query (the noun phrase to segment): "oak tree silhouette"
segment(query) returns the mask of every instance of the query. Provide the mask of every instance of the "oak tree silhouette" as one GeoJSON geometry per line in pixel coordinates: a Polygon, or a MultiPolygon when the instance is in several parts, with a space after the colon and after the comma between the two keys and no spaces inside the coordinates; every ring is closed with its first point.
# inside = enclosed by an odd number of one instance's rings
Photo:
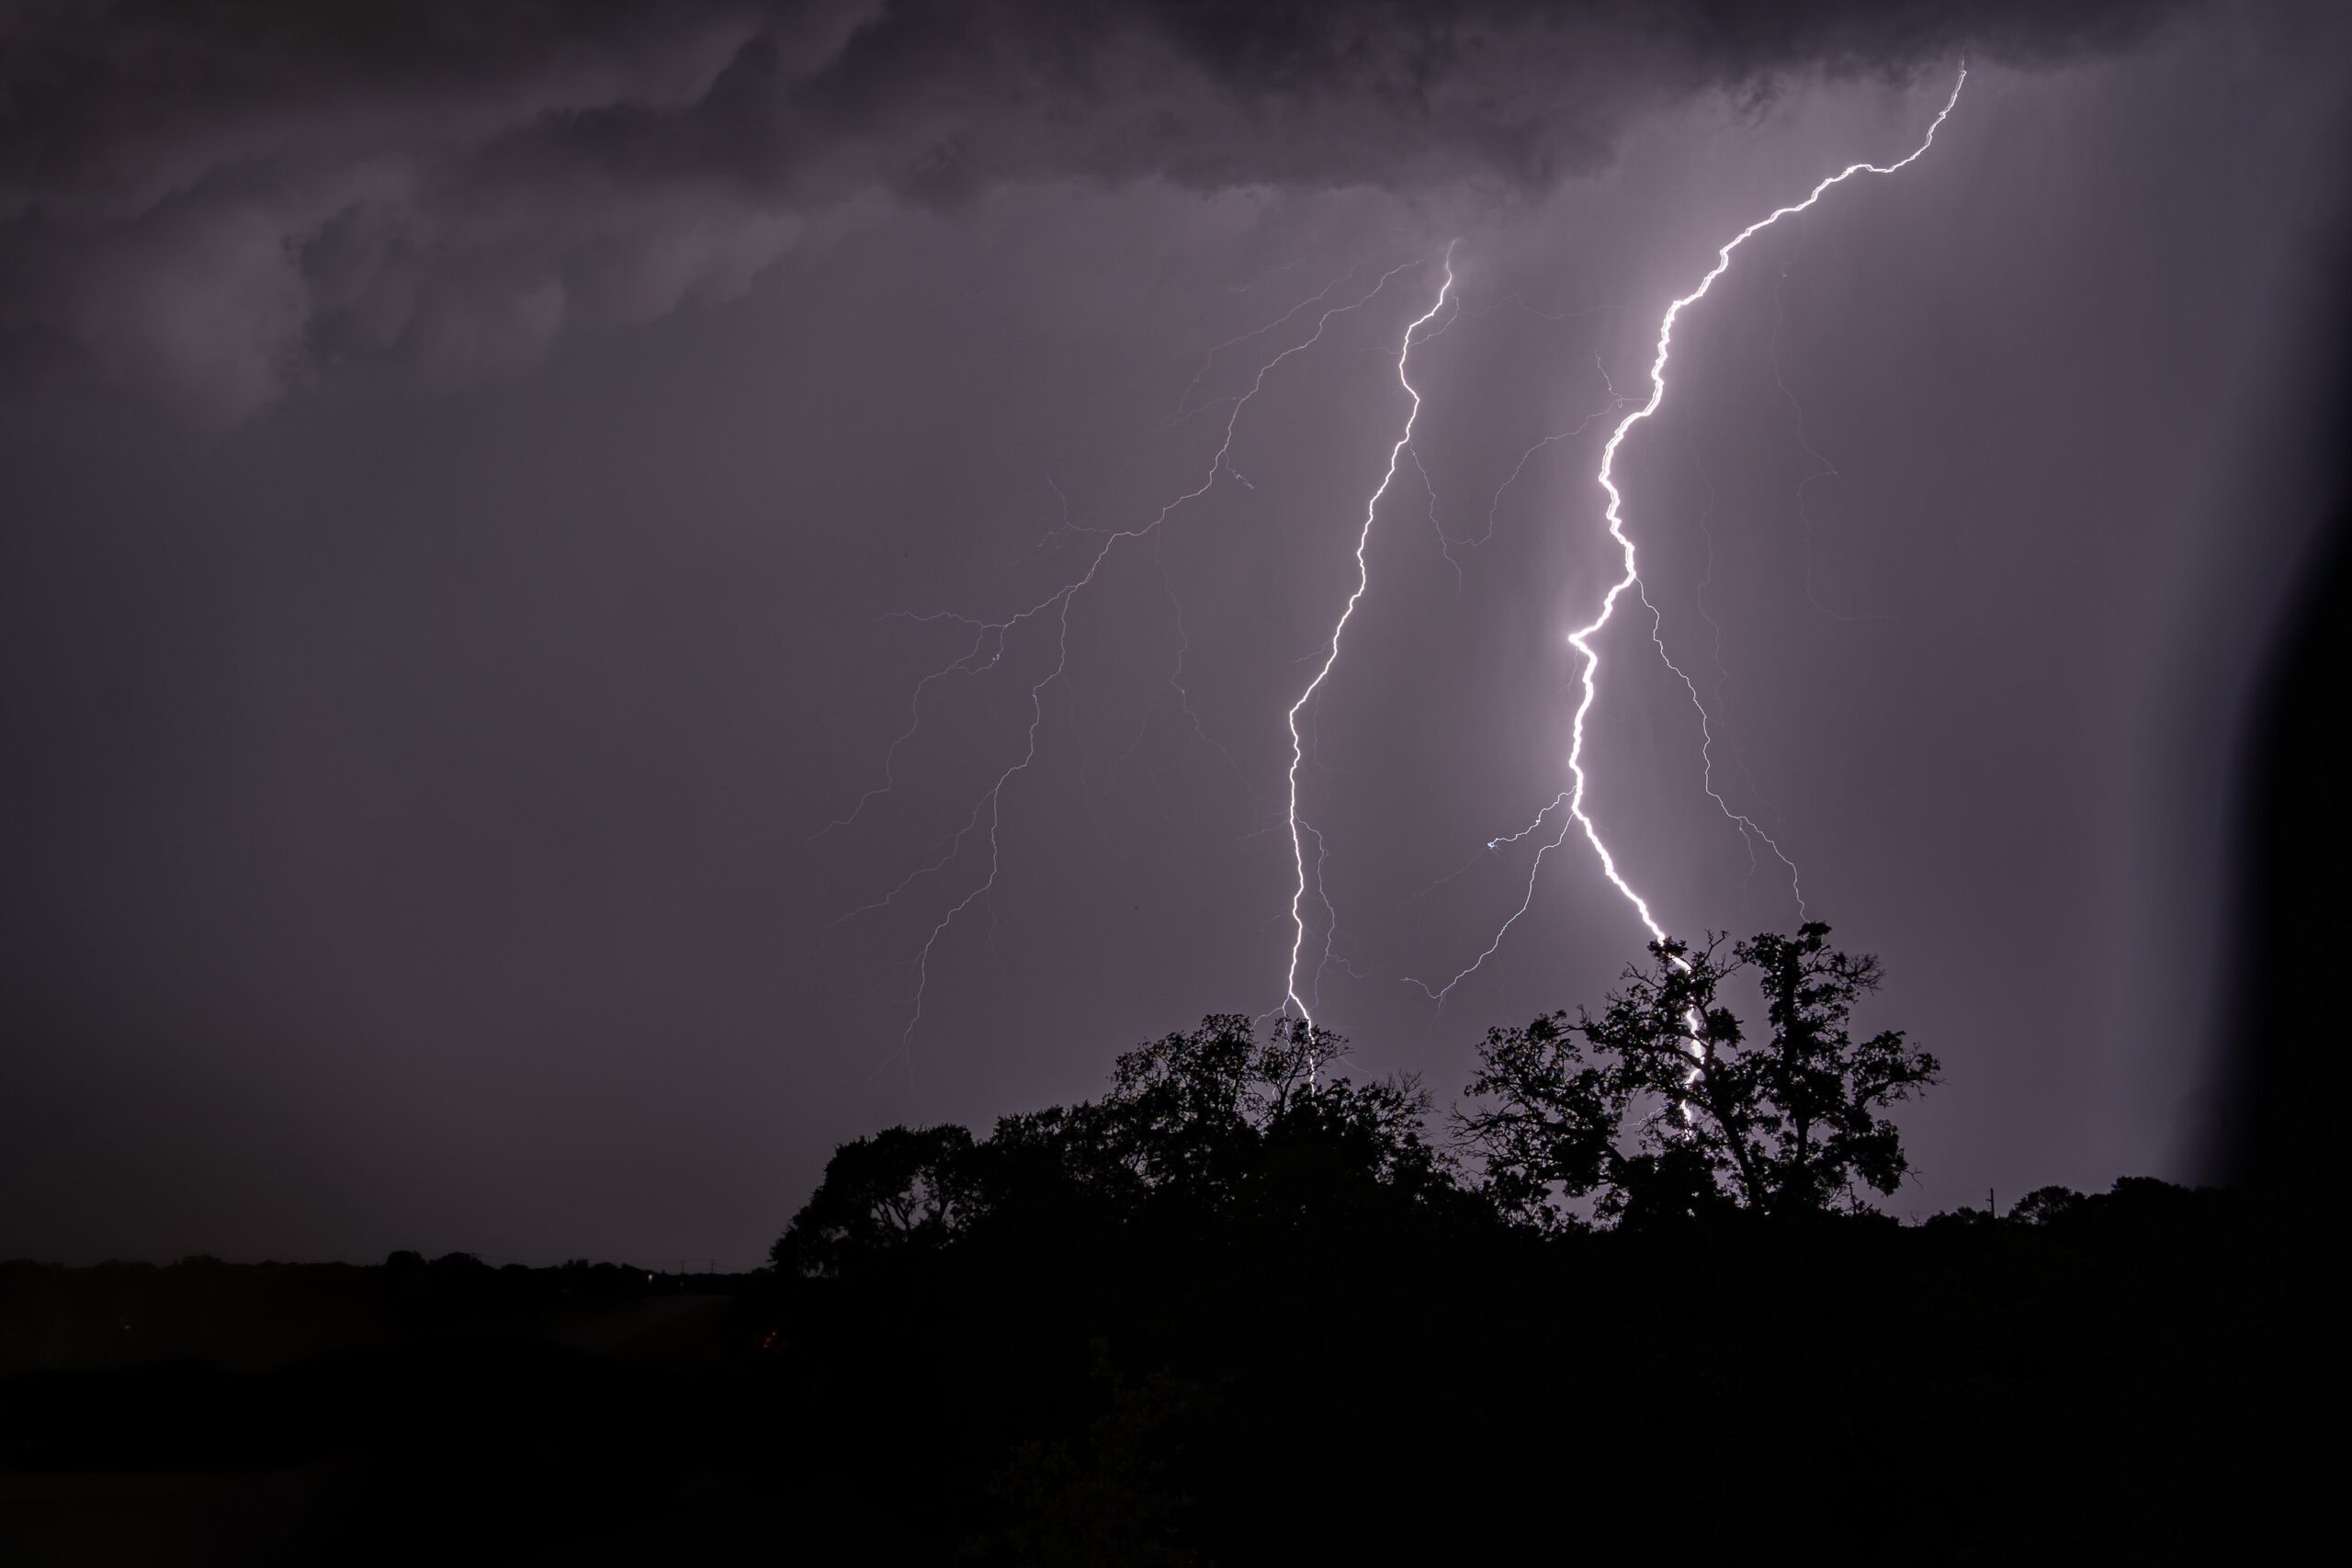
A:
{"type": "Polygon", "coordinates": [[[1830,949],[1826,924],[1809,922],[1792,937],[1766,932],[1735,944],[1725,963],[1720,937],[1698,950],[1674,939],[1650,943],[1648,965],[1630,967],[1601,1014],[1552,1012],[1521,1028],[1490,1031],[1457,1122],[1461,1142],[1483,1163],[1485,1192],[1510,1217],[1551,1228],[1582,1224],[1576,1201],[1589,1199],[1593,1217],[1637,1225],[1729,1208],[1781,1216],[1870,1208],[1859,1189],[1892,1193],[1908,1169],[1897,1126],[1883,1112],[1938,1079],[1939,1063],[1894,1030],[1856,1039],[1849,1024],[1855,1002],[1881,984],[1879,961],[1830,949]],[[1723,999],[1727,982],[1744,973],[1755,977],[1764,1002],[1765,1038],[1752,1042],[1739,1015],[1723,999]]]}

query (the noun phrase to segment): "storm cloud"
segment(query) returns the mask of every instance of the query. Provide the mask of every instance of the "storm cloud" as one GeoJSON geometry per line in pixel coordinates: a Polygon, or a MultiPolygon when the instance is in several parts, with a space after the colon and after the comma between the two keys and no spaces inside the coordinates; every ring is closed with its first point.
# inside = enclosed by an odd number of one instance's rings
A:
{"type": "Polygon", "coordinates": [[[777,5],[707,0],[668,6],[368,1],[327,8],[270,0],[64,2],[0,21],[0,367],[20,394],[68,377],[147,391],[210,423],[230,421],[338,371],[386,366],[439,379],[533,364],[567,328],[655,319],[690,301],[729,299],[820,224],[868,198],[955,208],[1012,182],[1163,180],[1189,188],[1382,186],[1506,202],[1604,165],[1629,123],[1700,93],[1766,101],[1791,75],[1903,74],[1971,51],[1987,62],[2046,63],[2128,46],[2171,9],[2146,4],[1817,0],[1811,4],[1094,5],[1068,0],[777,5]]]}

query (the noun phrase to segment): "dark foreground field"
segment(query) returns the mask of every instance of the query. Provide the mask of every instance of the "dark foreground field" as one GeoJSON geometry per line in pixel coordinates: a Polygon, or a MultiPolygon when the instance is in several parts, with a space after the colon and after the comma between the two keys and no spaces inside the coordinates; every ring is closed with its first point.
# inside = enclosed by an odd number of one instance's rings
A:
{"type": "Polygon", "coordinates": [[[401,1257],[383,1266],[0,1266],[0,1557],[10,1562],[413,1561],[425,1553],[571,1562],[746,1551],[764,1561],[1098,1563],[1463,1560],[1521,1545],[1557,1561],[1636,1550],[1679,1558],[2181,1558],[2278,1540],[2334,1488],[2312,1478],[2324,1444],[2292,1432],[2333,1402],[2311,1349],[2318,1266],[2308,1231],[2234,1196],[2130,1183],[2045,1223],[1951,1215],[1918,1228],[1853,1220],[1554,1237],[1338,1217],[1308,1230],[1238,1222],[1202,1235],[1130,1227],[1084,1247],[1047,1232],[831,1280],[664,1275],[611,1266],[530,1270],[401,1257]]]}

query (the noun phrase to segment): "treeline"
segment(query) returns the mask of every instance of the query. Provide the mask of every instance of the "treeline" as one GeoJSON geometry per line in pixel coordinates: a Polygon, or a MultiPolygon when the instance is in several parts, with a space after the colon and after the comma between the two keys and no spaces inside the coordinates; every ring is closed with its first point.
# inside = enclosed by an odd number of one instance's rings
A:
{"type": "Polygon", "coordinates": [[[1261,1041],[1250,1018],[1225,1014],[1121,1055],[1101,1100],[1005,1117],[982,1142],[962,1127],[896,1128],[842,1146],[771,1255],[787,1275],[834,1275],[896,1252],[916,1257],[971,1234],[1163,1222],[1181,1213],[1191,1224],[1281,1217],[1302,1225],[1339,1223],[1351,1208],[1462,1224],[1503,1222],[1547,1232],[1597,1225],[1641,1228],[1872,1213],[1868,1194],[1894,1192],[1909,1169],[1889,1108],[1937,1081],[1939,1063],[1894,1030],[1857,1039],[1849,1024],[1854,1004],[1881,983],[1878,961],[1830,949],[1827,926],[1812,922],[1791,938],[1769,933],[1729,946],[1657,942],[1599,1015],[1556,1013],[1488,1033],[1448,1138],[1432,1137],[1430,1094],[1412,1077],[1360,1085],[1332,1072],[1345,1043],[1329,1032],[1285,1017],[1261,1041]],[[1758,988],[1764,1032],[1754,1037],[1726,993],[1743,976],[1758,988]]]}
{"type": "Polygon", "coordinates": [[[1334,1073],[1340,1043],[1317,1030],[1224,1016],[1126,1054],[1100,1099],[1004,1118],[982,1138],[961,1127],[896,1128],[844,1145],[774,1248],[775,1367],[828,1443],[813,1454],[810,1530],[925,1559],[1056,1563],[1442,1560],[1502,1548],[1952,1558],[2180,1549],[2261,1536],[2298,1461],[2267,1427],[2302,1309],[2277,1227],[2240,1196],[2129,1179],[2098,1196],[2044,1188],[1999,1215],[1964,1211],[1906,1227],[1873,1209],[1908,1169],[1889,1107],[1934,1083],[1939,1064],[1896,1032],[1857,1036],[1849,1017],[1879,973],[1811,928],[1728,946],[1657,945],[1599,1014],[1554,1015],[1489,1035],[1464,1100],[1442,1118],[1416,1082],[1354,1083],[1334,1073]],[[1736,978],[1758,987],[1752,1029],[1730,1002],[1736,978]]]}
{"type": "Polygon", "coordinates": [[[0,1376],[61,1368],[84,1369],[185,1359],[238,1368],[273,1367],[424,1335],[536,1331],[548,1317],[578,1308],[605,1308],[693,1290],[735,1290],[741,1277],[659,1272],[629,1265],[576,1260],[553,1269],[490,1264],[469,1253],[448,1253],[429,1260],[415,1251],[397,1251],[375,1267],[334,1262],[233,1264],[198,1255],[164,1265],[124,1261],[74,1268],[21,1260],[0,1262],[0,1376]]]}
{"type": "Polygon", "coordinates": [[[965,1127],[896,1127],[842,1145],[757,1275],[690,1279],[606,1265],[529,1270],[399,1253],[380,1267],[0,1268],[0,1547],[10,1560],[413,1562],[430,1553],[584,1562],[718,1554],[816,1562],[1159,1565],[1725,1557],[1758,1561],[2238,1560],[2290,1543],[2330,1489],[2302,1429],[2323,1382],[2317,1325],[2334,1298],[2322,1208],[2134,1179],[1902,1225],[1875,1209],[1909,1169],[1894,1114],[1940,1066],[1902,1033],[1850,1027],[1879,971],[1812,929],[1738,943],[1657,947],[1597,1013],[1554,1014],[1487,1035],[1472,1079],[1444,1109],[1414,1081],[1351,1082],[1331,1035],[1225,1016],[1128,1052],[1098,1098],[965,1127]]]}

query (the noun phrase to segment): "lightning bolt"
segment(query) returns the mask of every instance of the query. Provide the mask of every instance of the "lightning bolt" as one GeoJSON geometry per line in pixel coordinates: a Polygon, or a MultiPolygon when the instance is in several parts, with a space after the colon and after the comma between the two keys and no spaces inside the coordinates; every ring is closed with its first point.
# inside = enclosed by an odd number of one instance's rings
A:
{"type": "MultiPolygon", "coordinates": [[[[1368,500],[1354,551],[1358,573],[1356,584],[1333,626],[1322,663],[1288,711],[1287,723],[1293,745],[1288,774],[1288,813],[1296,878],[1291,910],[1295,931],[1285,985],[1284,1009],[1295,1008],[1298,1020],[1312,1027],[1312,1015],[1299,990],[1299,969],[1306,939],[1304,908],[1309,877],[1299,809],[1299,773],[1306,749],[1299,722],[1301,714],[1322,687],[1339,660],[1345,630],[1368,588],[1369,571],[1366,553],[1378,506],[1396,478],[1400,458],[1410,443],[1421,404],[1420,395],[1408,379],[1408,361],[1416,333],[1442,311],[1455,282],[1452,263],[1456,242],[1448,244],[1443,260],[1443,280],[1429,310],[1407,326],[1396,360],[1397,380],[1411,400],[1411,407],[1380,482],[1368,500]]],[[[1317,833],[1318,863],[1316,876],[1319,891],[1322,838],[1317,833]]],[[[1336,917],[1326,897],[1326,912],[1335,924],[1336,917]]]]}
{"type": "MultiPolygon", "coordinates": [[[[1646,899],[1627,880],[1584,805],[1588,777],[1584,763],[1585,722],[1597,698],[1600,656],[1591,640],[1611,623],[1617,603],[1629,588],[1648,604],[1639,586],[1635,547],[1624,528],[1623,498],[1614,478],[1614,458],[1634,428],[1655,414],[1665,398],[1673,328],[1684,311],[1702,299],[1730,267],[1734,253],[1758,233],[1815,205],[1829,190],[1860,174],[1892,175],[1917,161],[1931,148],[1938,130],[1957,105],[1968,75],[1964,61],[1949,97],[1913,152],[1890,164],[1858,162],[1818,182],[1802,200],[1781,207],[1743,229],[1718,249],[1714,264],[1690,292],[1671,301],[1660,321],[1647,400],[1621,421],[1604,444],[1596,480],[1607,498],[1602,521],[1622,552],[1622,574],[1605,592],[1594,619],[1568,634],[1566,640],[1581,658],[1580,697],[1574,710],[1567,762],[1572,783],[1519,832],[1489,840],[1489,850],[1534,836],[1555,811],[1566,809],[1556,834],[1539,847],[1530,867],[1524,897],[1480,955],[1441,987],[1409,977],[1405,979],[1442,1004],[1453,989],[1497,952],[1508,932],[1531,905],[1543,860],[1579,829],[1600,863],[1604,876],[1634,910],[1654,942],[1668,937],[1646,899]]],[[[1744,833],[1755,832],[1790,869],[1802,912],[1804,900],[1793,863],[1751,819],[1733,811],[1713,786],[1712,729],[1694,682],[1666,654],[1662,635],[1654,616],[1653,641],[1675,675],[1683,682],[1701,715],[1706,792],[1744,833]]],[[[1695,1046],[1702,1021],[1689,1019],[1695,1046]]]]}
{"type": "MultiPolygon", "coordinates": [[[[1322,309],[1310,333],[1262,361],[1247,389],[1230,401],[1220,439],[1200,482],[1167,502],[1147,521],[1124,528],[1080,528],[1064,520],[1039,546],[1079,536],[1094,541],[1081,570],[1042,599],[998,620],[945,613],[907,618],[951,623],[972,634],[960,653],[914,683],[906,726],[884,755],[882,781],[823,831],[851,827],[873,800],[894,788],[896,758],[921,728],[925,692],[956,674],[981,675],[1005,660],[1011,637],[1029,620],[1054,619],[1055,661],[1029,688],[1031,709],[1022,753],[989,782],[942,855],[911,873],[868,909],[889,905],[918,880],[946,873],[986,823],[986,871],[934,922],[915,957],[910,1010],[897,1054],[908,1055],[923,1015],[931,961],[962,914],[992,894],[1002,863],[1003,792],[1036,761],[1047,690],[1069,673],[1069,607],[1125,542],[1151,540],[1156,565],[1162,525],[1224,479],[1250,487],[1229,461],[1238,420],[1277,366],[1320,342],[1332,318],[1369,304],[1409,263],[1389,270],[1358,298],[1322,309]]],[[[1801,912],[1804,907],[1795,864],[1751,818],[1732,808],[1713,783],[1713,725],[1697,686],[1667,651],[1660,614],[1642,586],[1613,464],[1625,439],[1664,402],[1674,325],[1731,266],[1734,254],[1758,232],[1815,206],[1829,190],[1860,174],[1892,175],[1925,155],[1959,99],[1968,75],[1964,62],[1950,96],[1912,152],[1888,164],[1858,162],[1820,181],[1800,200],[1780,208],[1734,234],[1693,289],[1670,302],[1659,323],[1647,400],[1618,422],[1602,447],[1596,479],[1606,499],[1602,522],[1622,553],[1622,572],[1603,593],[1595,616],[1566,637],[1581,660],[1566,761],[1571,783],[1519,831],[1488,840],[1490,853],[1529,839],[1536,841],[1522,900],[1474,963],[1440,988],[1412,981],[1439,1001],[1495,953],[1531,904],[1544,859],[1580,829],[1608,879],[1655,941],[1667,937],[1645,898],[1626,877],[1586,807],[1585,722],[1597,701],[1601,660],[1595,643],[1628,588],[1652,611],[1652,644],[1689,693],[1701,719],[1703,787],[1751,849],[1760,840],[1788,867],[1801,912]]],[[[1287,772],[1287,820],[1294,854],[1295,887],[1289,908],[1294,931],[1280,1011],[1312,1028],[1311,1004],[1325,967],[1344,961],[1336,956],[1336,916],[1322,883],[1328,843],[1301,816],[1300,775],[1308,743],[1302,725],[1341,656],[1346,631],[1369,588],[1368,547],[1378,510],[1411,446],[1423,398],[1409,378],[1411,349],[1445,329],[1427,332],[1454,296],[1453,243],[1444,252],[1442,281],[1429,309],[1406,326],[1396,360],[1396,376],[1411,404],[1378,485],[1368,498],[1355,545],[1356,581],[1334,624],[1314,674],[1286,712],[1292,752],[1287,772]],[[1301,989],[1310,881],[1328,919],[1323,955],[1305,993],[1301,989]],[[1317,842],[1312,872],[1305,848],[1310,833],[1317,842]]],[[[1220,352],[1283,325],[1321,305],[1347,280],[1343,276],[1258,330],[1214,345],[1177,401],[1179,420],[1204,411],[1187,405],[1220,352]]],[[[1182,682],[1189,638],[1176,603],[1178,648],[1168,682],[1196,732],[1206,738],[1182,682]]],[[[1541,440],[1522,455],[1504,490],[1536,453],[1584,427],[1541,440]]],[[[1603,370],[1609,400],[1586,424],[1626,407],[1603,370]]],[[[1437,498],[1423,468],[1433,524],[1437,498]]],[[[1162,591],[1175,602],[1163,569],[1159,570],[1162,591]]],[[[1500,489],[1487,520],[1490,537],[1500,489]]],[[[1692,1018],[1693,1049],[1702,1025],[1692,1018]]]]}
{"type": "Polygon", "coordinates": [[[1180,394],[1175,411],[1169,423],[1173,423],[1198,411],[1190,407],[1191,397],[1210,372],[1218,355],[1225,350],[1276,331],[1310,308],[1320,303],[1361,268],[1360,264],[1273,320],[1222,341],[1204,351],[1201,366],[1180,394]]]}
{"type": "Polygon", "coordinates": [[[1457,542],[1477,547],[1489,543],[1494,534],[1502,496],[1517,482],[1531,459],[1549,446],[1581,434],[1590,426],[1630,401],[1617,393],[1598,351],[1593,357],[1595,367],[1600,376],[1606,398],[1600,408],[1566,430],[1543,437],[1524,451],[1491,498],[1484,528],[1478,536],[1457,542]]]}
{"type": "MultiPolygon", "coordinates": [[[[1541,868],[1545,858],[1563,844],[1572,826],[1572,819],[1563,815],[1558,830],[1550,840],[1540,843],[1530,864],[1521,903],[1502,923],[1486,948],[1468,964],[1440,987],[1408,976],[1403,981],[1418,987],[1442,1008],[1452,990],[1481,967],[1498,950],[1510,931],[1532,905],[1541,868]]],[[[1490,852],[1531,838],[1540,832],[1546,818],[1569,803],[1569,795],[1565,791],[1544,807],[1528,826],[1516,832],[1488,840],[1486,847],[1490,852]]]]}
{"type": "Polygon", "coordinates": [[[1749,850],[1752,874],[1755,866],[1754,845],[1759,840],[1788,871],[1801,921],[1807,914],[1799,869],[1772,837],[1749,817],[1733,809],[1714,786],[1713,751],[1713,737],[1711,716],[1692,678],[1675,662],[1668,649],[1663,636],[1661,612],[1647,597],[1646,590],[1637,586],[1638,594],[1654,617],[1651,637],[1662,662],[1686,687],[1700,722],[1702,739],[1702,787],[1727,820],[1737,828],[1749,850]]]}
{"type": "MultiPolygon", "coordinates": [[[[1099,541],[1081,571],[1042,599],[1001,619],[990,621],[953,612],[897,614],[918,623],[946,622],[972,630],[972,639],[963,651],[917,682],[910,701],[909,722],[886,752],[883,783],[865,792],[849,813],[822,829],[819,836],[853,825],[872,801],[895,788],[894,762],[900,750],[920,729],[922,696],[931,685],[957,672],[981,674],[1003,661],[1011,635],[1024,623],[1052,614],[1057,621],[1056,662],[1030,689],[1032,712],[1021,757],[1001,771],[983,791],[944,854],[910,874],[881,898],[849,912],[842,920],[890,905],[915,882],[944,872],[957,860],[986,818],[988,850],[986,874],[937,919],[916,955],[910,1013],[895,1056],[910,1058],[911,1039],[923,1016],[931,964],[939,944],[966,910],[992,893],[1002,863],[1001,807],[1004,790],[1035,762],[1046,691],[1068,673],[1069,606],[1075,598],[1096,581],[1120,544],[1150,538],[1156,546],[1161,526],[1180,509],[1208,492],[1222,476],[1238,479],[1228,461],[1240,416],[1278,366],[1319,343],[1333,318],[1363,308],[1415,263],[1408,262],[1387,270],[1362,296],[1322,310],[1311,333],[1261,363],[1247,389],[1231,399],[1220,440],[1199,483],[1165,502],[1149,520],[1130,527],[1093,529],[1066,525],[1056,533],[1082,534],[1099,541]]],[[[1181,646],[1178,671],[1170,680],[1198,731],[1200,728],[1181,684],[1181,646]]],[[[1302,304],[1262,330],[1267,332],[1302,313],[1302,304]]],[[[1310,306],[1338,288],[1337,280],[1306,303],[1310,306]]]]}
{"type": "MultiPolygon", "coordinates": [[[[1430,504],[1428,517],[1447,564],[1454,573],[1458,595],[1465,585],[1461,560],[1453,553],[1456,546],[1479,547],[1490,542],[1494,534],[1501,498],[1537,454],[1557,443],[1578,435],[1628,401],[1617,395],[1598,351],[1592,356],[1608,397],[1600,408],[1567,429],[1542,437],[1522,452],[1500,487],[1491,496],[1483,528],[1476,536],[1453,536],[1438,517],[1439,495],[1417,448],[1407,449],[1426,489],[1430,504]]],[[[1425,344],[1466,317],[1477,320],[1509,305],[1546,322],[1574,321],[1592,315],[1618,311],[1618,305],[1600,305],[1572,311],[1550,312],[1537,310],[1514,293],[1477,310],[1457,299],[1455,310],[1442,327],[1419,340],[1425,344]]]]}
{"type": "Polygon", "coordinates": [[[1931,148],[1937,130],[1956,106],[1968,74],[1963,62],[1949,100],[1933,118],[1920,144],[1906,156],[1886,166],[1860,161],[1820,181],[1801,201],[1784,206],[1746,227],[1718,250],[1716,262],[1693,290],[1671,302],[1660,322],[1647,401],[1623,420],[1604,446],[1597,481],[1608,498],[1602,519],[1622,551],[1623,573],[1605,593],[1599,612],[1591,622],[1570,634],[1567,639],[1582,657],[1581,696],[1572,721],[1568,766],[1573,779],[1566,807],[1598,856],[1606,877],[1635,911],[1654,941],[1665,941],[1666,934],[1646,902],[1620,872],[1611,852],[1582,805],[1588,780],[1583,764],[1584,724],[1596,699],[1600,656],[1590,639],[1608,625],[1622,593],[1637,583],[1635,547],[1623,527],[1623,497],[1612,474],[1616,455],[1634,427],[1655,414],[1664,400],[1673,327],[1683,311],[1706,296],[1714,282],[1730,268],[1733,254],[1756,234],[1787,218],[1813,208],[1827,191],[1860,174],[1892,175],[1919,159],[1931,148]]]}
{"type": "MultiPolygon", "coordinates": [[[[1705,547],[1704,566],[1694,593],[1695,610],[1711,633],[1711,660],[1716,674],[1711,694],[1717,711],[1721,710],[1731,677],[1723,656],[1723,628],[1709,608],[1707,601],[1716,562],[1716,543],[1710,523],[1717,495],[1712,477],[1698,452],[1695,440],[1687,432],[1685,437],[1694,468],[1707,491],[1707,499],[1696,522],[1705,547]]],[[[1752,789],[1756,784],[1735,739],[1731,743],[1735,761],[1752,789]]]]}

